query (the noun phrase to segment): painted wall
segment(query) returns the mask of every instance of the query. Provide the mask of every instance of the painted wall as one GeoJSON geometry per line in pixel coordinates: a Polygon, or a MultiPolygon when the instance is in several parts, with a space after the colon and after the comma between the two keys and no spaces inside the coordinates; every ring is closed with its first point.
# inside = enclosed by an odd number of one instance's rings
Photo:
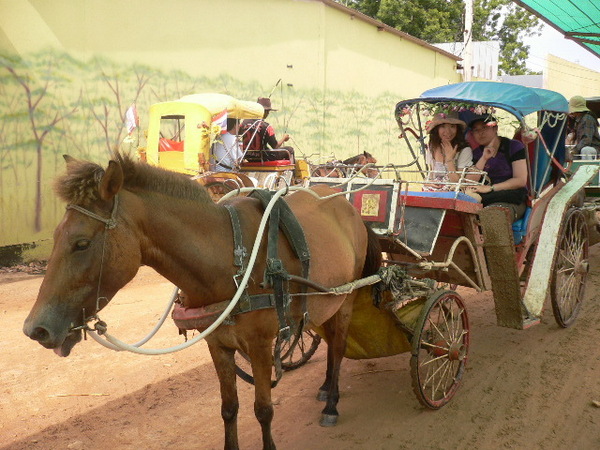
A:
{"type": "Polygon", "coordinates": [[[568,99],[575,95],[581,95],[585,97],[600,96],[600,73],[583,66],[573,63],[553,55],[548,55],[546,64],[548,69],[543,72],[545,77],[544,84],[545,88],[561,93],[568,99]]]}
{"type": "Polygon", "coordinates": [[[297,155],[311,155],[313,162],[331,155],[341,159],[365,150],[374,154],[381,163],[404,161],[393,116],[396,101],[416,96],[429,87],[460,81],[454,57],[368,21],[325,0],[229,0],[221,3],[210,0],[175,0],[167,4],[159,0],[104,1],[80,0],[0,0],[0,214],[2,221],[0,251],[15,244],[50,242],[51,233],[65,211],[52,192],[52,180],[64,167],[61,155],[65,153],[105,164],[112,149],[119,146],[133,149],[138,142],[125,144],[124,113],[133,102],[138,106],[142,131],[146,125],[146,112],[151,104],[199,92],[221,92],[249,101],[268,94],[279,111],[268,117],[279,133],[290,132],[297,155]]]}

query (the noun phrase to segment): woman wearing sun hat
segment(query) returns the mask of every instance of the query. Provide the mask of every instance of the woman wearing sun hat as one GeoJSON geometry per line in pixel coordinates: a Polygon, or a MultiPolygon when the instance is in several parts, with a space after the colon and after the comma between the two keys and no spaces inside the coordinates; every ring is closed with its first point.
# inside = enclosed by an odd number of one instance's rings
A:
{"type": "MultiPolygon", "coordinates": [[[[598,131],[598,121],[587,107],[585,98],[581,96],[574,96],[569,101],[569,115],[574,118],[575,122],[574,128],[575,130],[575,146],[572,151],[576,155],[598,155],[600,152],[600,135],[598,131]]],[[[584,159],[594,159],[593,157],[589,158],[584,159]]]]}
{"type": "Polygon", "coordinates": [[[426,130],[429,134],[428,150],[426,154],[426,163],[430,170],[429,181],[434,182],[424,186],[423,190],[452,190],[452,186],[444,183],[450,182],[457,183],[460,178],[460,171],[472,165],[472,152],[464,138],[466,123],[458,118],[458,112],[452,111],[448,112],[438,112],[426,126],[426,130]]]}

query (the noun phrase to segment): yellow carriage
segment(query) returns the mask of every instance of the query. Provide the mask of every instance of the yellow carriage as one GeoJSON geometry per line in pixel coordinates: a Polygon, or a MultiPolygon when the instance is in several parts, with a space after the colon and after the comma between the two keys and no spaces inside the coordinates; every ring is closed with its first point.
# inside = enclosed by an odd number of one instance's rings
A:
{"type": "MultiPolygon", "coordinates": [[[[251,153],[242,147],[242,155],[230,170],[226,172],[212,170],[212,150],[225,128],[226,118],[233,119],[239,122],[248,119],[262,120],[264,113],[263,106],[253,101],[242,101],[228,95],[211,93],[186,95],[179,100],[156,103],[150,107],[146,146],[138,149],[141,158],[153,165],[193,176],[216,196],[222,195],[226,191],[245,186],[265,187],[273,189],[284,183],[292,184],[296,179],[308,178],[308,168],[303,160],[294,165],[288,158],[277,161],[260,161],[260,158],[245,158],[251,153]]],[[[237,137],[242,142],[241,135],[237,137]]]]}

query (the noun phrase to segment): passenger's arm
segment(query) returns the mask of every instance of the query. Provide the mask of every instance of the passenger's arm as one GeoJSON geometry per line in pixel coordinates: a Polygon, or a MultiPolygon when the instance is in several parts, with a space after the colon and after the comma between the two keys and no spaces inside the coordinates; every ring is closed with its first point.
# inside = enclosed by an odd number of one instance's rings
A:
{"type": "Polygon", "coordinates": [[[282,147],[283,143],[288,141],[290,137],[288,134],[284,134],[282,139],[277,143],[277,148],[281,148],[282,147]]]}
{"type": "Polygon", "coordinates": [[[527,183],[527,165],[525,159],[521,159],[513,162],[512,161],[513,177],[500,183],[492,185],[473,186],[470,189],[478,193],[487,193],[494,191],[516,189],[526,187],[527,183]]]}
{"type": "MultiPolygon", "coordinates": [[[[446,165],[448,172],[448,177],[449,181],[457,183],[461,177],[461,173],[450,173],[453,172],[461,172],[464,168],[472,165],[472,151],[470,147],[464,147],[459,153],[456,164],[454,158],[446,163],[446,165]]],[[[470,177],[466,176],[467,180],[470,177]]]]}
{"type": "Polygon", "coordinates": [[[525,159],[520,159],[512,162],[513,177],[509,179],[498,184],[494,185],[494,190],[503,190],[516,189],[526,187],[527,183],[527,165],[525,159]]]}

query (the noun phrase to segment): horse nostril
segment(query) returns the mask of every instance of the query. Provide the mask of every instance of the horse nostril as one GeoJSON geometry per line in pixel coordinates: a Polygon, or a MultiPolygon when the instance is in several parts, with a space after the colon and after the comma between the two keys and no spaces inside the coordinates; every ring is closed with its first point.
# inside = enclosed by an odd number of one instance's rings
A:
{"type": "Polygon", "coordinates": [[[34,340],[39,341],[37,342],[42,342],[48,339],[50,334],[49,333],[45,328],[41,327],[36,327],[32,332],[29,337],[34,340]]]}

